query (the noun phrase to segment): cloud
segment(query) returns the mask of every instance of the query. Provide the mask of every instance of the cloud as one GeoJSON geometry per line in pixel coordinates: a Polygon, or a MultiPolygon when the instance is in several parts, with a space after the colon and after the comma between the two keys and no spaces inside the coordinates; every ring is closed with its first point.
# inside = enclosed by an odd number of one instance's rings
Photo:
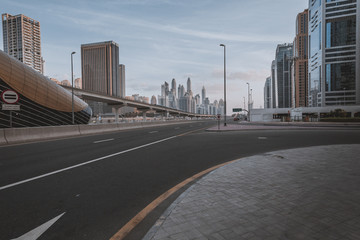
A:
{"type": "MultiPolygon", "coordinates": [[[[270,70],[264,69],[260,69],[262,70],[252,70],[235,72],[231,72],[227,71],[227,77],[226,75],[227,80],[238,80],[246,82],[250,82],[257,81],[264,82],[266,78],[270,73],[270,70]]],[[[212,73],[212,77],[215,78],[223,78],[224,76],[223,69],[215,69],[212,73]]]]}

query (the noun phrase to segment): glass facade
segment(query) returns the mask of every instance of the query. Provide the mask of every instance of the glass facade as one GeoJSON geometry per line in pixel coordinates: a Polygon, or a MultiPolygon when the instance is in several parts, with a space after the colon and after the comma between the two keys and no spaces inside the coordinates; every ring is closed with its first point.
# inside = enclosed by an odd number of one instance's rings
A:
{"type": "Polygon", "coordinates": [[[319,106],[319,98],[321,90],[321,77],[322,55],[322,13],[321,6],[322,8],[321,0],[310,0],[309,5],[309,24],[308,28],[309,32],[309,62],[308,66],[309,70],[309,74],[308,81],[309,79],[308,90],[308,105],[311,107],[315,107],[319,106]]]}
{"type": "Polygon", "coordinates": [[[327,64],[326,67],[326,91],[334,91],[351,90],[355,90],[356,77],[355,76],[355,62],[349,62],[347,63],[341,63],[327,64]]]}
{"type": "Polygon", "coordinates": [[[335,47],[348,45],[352,45],[356,44],[356,20],[355,16],[350,18],[345,18],[328,21],[326,24],[326,48],[335,47]]]}
{"type": "Polygon", "coordinates": [[[360,58],[359,53],[359,39],[356,38],[359,36],[358,16],[356,15],[359,9],[358,0],[309,0],[309,6],[312,18],[309,21],[309,32],[310,36],[309,41],[309,50],[311,58],[309,62],[309,98],[310,106],[347,105],[359,104],[359,66],[357,62],[360,58]],[[318,38],[318,34],[323,45],[317,46],[314,38],[318,38]],[[324,40],[320,37],[324,35],[324,40]]]}

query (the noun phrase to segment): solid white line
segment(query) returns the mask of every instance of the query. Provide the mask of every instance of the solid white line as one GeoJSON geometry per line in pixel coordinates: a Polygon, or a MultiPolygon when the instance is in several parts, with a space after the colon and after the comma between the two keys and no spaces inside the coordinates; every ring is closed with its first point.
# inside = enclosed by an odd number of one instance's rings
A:
{"type": "Polygon", "coordinates": [[[106,142],[114,140],[113,138],[111,139],[109,139],[101,140],[93,142],[94,144],[99,143],[106,142]]]}
{"type": "Polygon", "coordinates": [[[38,227],[27,233],[13,240],[35,240],[37,239],[48,229],[65,214],[65,212],[52,219],[38,227]]]}
{"type": "Polygon", "coordinates": [[[62,172],[69,170],[86,165],[92,163],[106,159],[112,157],[123,154],[129,152],[146,147],[152,145],[176,138],[178,136],[174,136],[167,138],[153,142],[143,145],[126,150],[112,154],[102,157],[95,159],[82,163],[72,166],[68,167],[58,170],[48,173],[38,176],[24,180],[14,183],[0,187],[0,191],[9,188],[25,183],[32,181],[49,176],[62,172]]]}
{"type": "Polygon", "coordinates": [[[149,132],[149,134],[156,133],[159,131],[151,131],[153,132],[149,132]]]}

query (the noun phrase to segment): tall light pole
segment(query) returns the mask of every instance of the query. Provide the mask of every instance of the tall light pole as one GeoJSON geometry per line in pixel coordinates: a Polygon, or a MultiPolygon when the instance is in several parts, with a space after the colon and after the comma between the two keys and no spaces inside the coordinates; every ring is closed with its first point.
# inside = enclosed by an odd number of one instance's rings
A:
{"type": "Polygon", "coordinates": [[[250,122],[250,84],[249,83],[245,83],[248,85],[248,119],[250,122]]]}
{"type": "Polygon", "coordinates": [[[226,119],[226,46],[224,44],[220,44],[221,47],[224,47],[224,126],[227,126],[226,119]]]}
{"type": "Polygon", "coordinates": [[[72,122],[73,126],[75,121],[74,120],[74,88],[73,75],[74,77],[73,72],[73,55],[77,52],[72,52],[71,55],[71,70],[72,86],[72,122]]]}

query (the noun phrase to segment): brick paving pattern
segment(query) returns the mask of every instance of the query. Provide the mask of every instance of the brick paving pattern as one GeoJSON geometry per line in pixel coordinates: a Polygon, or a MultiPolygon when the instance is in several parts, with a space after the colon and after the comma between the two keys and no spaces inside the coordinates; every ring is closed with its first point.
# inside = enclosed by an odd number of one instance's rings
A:
{"type": "Polygon", "coordinates": [[[216,170],[201,179],[179,197],[177,201],[168,209],[144,238],[157,240],[174,239],[247,239],[251,240],[260,239],[264,240],[279,239],[360,239],[360,145],[335,145],[304,148],[280,151],[244,158],[216,170]]]}

